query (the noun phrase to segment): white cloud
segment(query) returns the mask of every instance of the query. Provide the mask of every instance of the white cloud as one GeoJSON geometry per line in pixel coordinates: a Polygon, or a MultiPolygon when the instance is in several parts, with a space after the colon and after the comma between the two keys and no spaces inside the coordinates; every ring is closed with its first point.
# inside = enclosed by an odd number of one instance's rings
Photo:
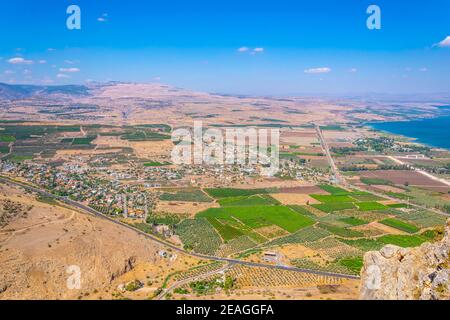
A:
{"type": "Polygon", "coordinates": [[[77,61],[69,60],[64,60],[64,63],[72,65],[77,63],[77,61]]]}
{"type": "Polygon", "coordinates": [[[450,36],[447,36],[446,38],[434,46],[437,46],[443,48],[445,47],[450,48],[450,36]]]}
{"type": "Polygon", "coordinates": [[[15,71],[11,70],[5,70],[4,73],[5,74],[9,75],[14,74],[15,74],[15,71]]]}
{"type": "Polygon", "coordinates": [[[65,73],[75,73],[80,72],[80,69],[78,68],[59,68],[59,71],[65,73]]]}
{"type": "Polygon", "coordinates": [[[241,53],[248,53],[252,55],[259,54],[259,53],[263,53],[265,49],[261,47],[257,47],[252,49],[248,47],[244,46],[237,49],[237,51],[241,53]]]}
{"type": "Polygon", "coordinates": [[[53,48],[52,48],[48,48],[47,51],[49,52],[53,52],[57,50],[53,48]]]}
{"type": "Polygon", "coordinates": [[[97,21],[101,22],[105,22],[109,21],[107,19],[108,14],[107,13],[103,13],[98,19],[97,17],[97,21]]]}
{"type": "Polygon", "coordinates": [[[422,72],[427,72],[428,70],[428,68],[424,67],[422,68],[420,68],[419,71],[422,72]]]}
{"type": "Polygon", "coordinates": [[[30,75],[32,73],[31,70],[27,69],[25,69],[24,71],[23,69],[23,74],[26,75],[30,75]]]}
{"type": "Polygon", "coordinates": [[[356,68],[351,68],[349,71],[349,72],[354,73],[355,73],[359,70],[356,68]]]}
{"type": "Polygon", "coordinates": [[[60,79],[69,78],[70,78],[70,76],[65,74],[57,74],[57,76],[56,77],[60,79]]]}
{"type": "Polygon", "coordinates": [[[159,77],[154,77],[153,80],[156,81],[160,81],[161,79],[161,77],[157,76],[159,77]]]}
{"type": "Polygon", "coordinates": [[[327,73],[331,72],[331,69],[327,67],[322,67],[318,68],[312,68],[304,70],[305,73],[312,74],[316,74],[327,73]]]}
{"type": "Polygon", "coordinates": [[[45,64],[48,62],[45,60],[39,60],[39,62],[38,60],[39,64],[45,64]]]}
{"type": "Polygon", "coordinates": [[[14,57],[16,58],[12,58],[8,60],[8,63],[13,64],[31,64],[34,62],[31,60],[27,60],[21,57],[14,57]]]}

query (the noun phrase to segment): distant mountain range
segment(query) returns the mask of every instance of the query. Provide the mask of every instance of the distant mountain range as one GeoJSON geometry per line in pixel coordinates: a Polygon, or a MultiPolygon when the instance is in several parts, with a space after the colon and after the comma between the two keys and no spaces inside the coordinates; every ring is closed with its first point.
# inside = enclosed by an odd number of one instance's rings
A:
{"type": "Polygon", "coordinates": [[[39,95],[63,94],[72,95],[89,95],[89,89],[87,86],[79,85],[72,85],[50,86],[26,85],[12,85],[8,84],[0,83],[0,98],[7,99],[21,99],[39,95]]]}

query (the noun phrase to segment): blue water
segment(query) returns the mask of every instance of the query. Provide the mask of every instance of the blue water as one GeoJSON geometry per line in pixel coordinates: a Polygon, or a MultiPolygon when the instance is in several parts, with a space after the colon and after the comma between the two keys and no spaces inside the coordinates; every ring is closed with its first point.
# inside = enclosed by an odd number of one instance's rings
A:
{"type": "Polygon", "coordinates": [[[417,142],[423,143],[431,146],[450,149],[450,116],[444,116],[430,119],[396,122],[390,122],[370,123],[369,125],[375,129],[401,135],[408,137],[415,138],[417,142]]]}

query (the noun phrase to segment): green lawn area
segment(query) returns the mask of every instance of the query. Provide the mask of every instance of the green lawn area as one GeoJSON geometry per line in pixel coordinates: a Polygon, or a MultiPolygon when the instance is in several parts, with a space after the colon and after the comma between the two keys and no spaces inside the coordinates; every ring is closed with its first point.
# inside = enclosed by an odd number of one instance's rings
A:
{"type": "Polygon", "coordinates": [[[306,216],[300,214],[287,207],[286,206],[275,206],[260,206],[238,207],[211,208],[197,214],[197,217],[212,217],[217,219],[232,220],[235,218],[239,220],[244,224],[251,228],[256,228],[273,225],[276,225],[291,233],[296,231],[304,227],[314,224],[314,220],[306,216]]]}
{"type": "Polygon", "coordinates": [[[311,206],[317,209],[327,213],[331,213],[337,211],[347,210],[350,209],[354,209],[356,208],[354,204],[350,202],[331,202],[327,203],[317,204],[312,204],[311,206]]]}
{"type": "Polygon", "coordinates": [[[420,229],[417,227],[411,224],[404,222],[403,221],[391,218],[389,218],[381,221],[379,222],[385,225],[390,226],[397,229],[410,233],[415,233],[419,231],[420,229]]]}
{"type": "Polygon", "coordinates": [[[347,195],[351,192],[349,192],[341,188],[329,185],[327,185],[323,184],[325,185],[319,185],[320,188],[325,191],[333,195],[347,195]]]}
{"type": "Polygon", "coordinates": [[[211,196],[218,199],[222,198],[231,197],[248,196],[260,194],[266,194],[270,192],[266,189],[243,189],[223,188],[212,188],[204,190],[211,196]]]}
{"type": "Polygon", "coordinates": [[[251,206],[262,206],[279,205],[279,202],[268,195],[254,195],[252,196],[246,196],[230,197],[219,199],[219,203],[222,207],[251,206]]]}
{"type": "Polygon", "coordinates": [[[388,208],[384,205],[380,203],[376,202],[358,202],[360,203],[356,203],[356,204],[361,211],[367,211],[384,210],[388,208]]]}
{"type": "Polygon", "coordinates": [[[14,136],[10,135],[0,135],[0,142],[12,142],[16,141],[16,138],[14,136]]]}
{"type": "Polygon", "coordinates": [[[385,244],[391,244],[396,245],[402,247],[416,247],[429,240],[425,237],[416,235],[385,235],[377,239],[382,243],[385,244]]]}
{"type": "Polygon", "coordinates": [[[344,202],[350,203],[356,201],[347,195],[322,195],[312,194],[311,197],[323,203],[329,203],[327,202],[334,203],[340,202],[340,203],[344,202]]]}
{"type": "Polygon", "coordinates": [[[365,221],[354,217],[348,217],[340,219],[339,220],[348,224],[352,226],[357,226],[366,224],[369,223],[365,221]]]}

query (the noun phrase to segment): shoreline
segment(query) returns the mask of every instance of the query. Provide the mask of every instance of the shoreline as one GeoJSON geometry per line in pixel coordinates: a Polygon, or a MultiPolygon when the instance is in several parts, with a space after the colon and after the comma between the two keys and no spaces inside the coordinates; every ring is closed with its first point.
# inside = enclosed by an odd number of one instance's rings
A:
{"type": "MultiPolygon", "coordinates": [[[[366,122],[365,121],[364,125],[374,130],[385,133],[389,134],[403,137],[415,143],[421,144],[434,149],[439,149],[443,150],[450,151],[450,146],[445,146],[432,143],[434,142],[425,141],[423,140],[424,138],[394,131],[389,128],[388,129],[380,128],[376,125],[381,124],[389,124],[393,125],[395,124],[417,122],[431,121],[439,119],[449,119],[450,124],[450,115],[442,115],[444,116],[439,116],[431,118],[426,118],[410,120],[388,121],[366,122]]],[[[429,140],[426,136],[425,140],[429,140]]]]}

